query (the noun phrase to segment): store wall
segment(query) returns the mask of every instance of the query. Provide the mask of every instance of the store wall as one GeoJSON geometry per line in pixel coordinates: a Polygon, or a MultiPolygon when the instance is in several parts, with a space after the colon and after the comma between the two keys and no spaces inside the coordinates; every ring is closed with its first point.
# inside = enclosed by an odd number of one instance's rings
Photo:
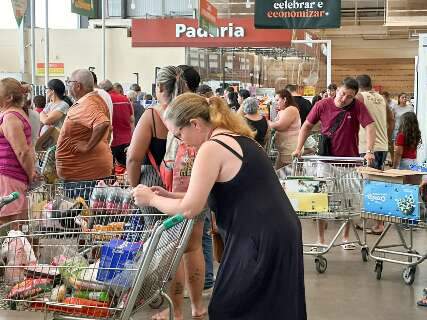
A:
{"type": "Polygon", "coordinates": [[[338,83],[347,76],[356,76],[362,74],[367,74],[371,76],[374,86],[380,86],[381,90],[390,92],[392,95],[396,95],[402,92],[410,93],[410,94],[414,92],[415,60],[415,58],[410,58],[406,59],[362,59],[364,60],[349,59],[333,60],[333,82],[338,83]]]}
{"type": "MultiPolygon", "coordinates": [[[[136,76],[132,73],[139,72],[140,83],[144,91],[151,92],[151,86],[154,81],[155,73],[155,67],[160,67],[168,65],[177,65],[185,63],[185,48],[131,48],[131,38],[127,36],[127,29],[107,29],[107,65],[106,70],[107,78],[114,82],[120,82],[124,84],[136,83],[136,76]]],[[[77,30],[50,30],[49,36],[50,46],[50,62],[64,62],[64,76],[54,76],[64,80],[74,69],[81,68],[95,67],[95,72],[101,81],[102,67],[102,48],[101,29],[81,29],[77,30]]],[[[19,72],[18,39],[17,30],[0,30],[0,72],[19,72]]],[[[36,62],[44,62],[44,29],[36,29],[36,62]]],[[[26,50],[26,70],[25,79],[31,80],[30,46],[26,50]]],[[[37,83],[42,84],[45,78],[37,76],[37,83]]],[[[26,43],[29,43],[29,32],[26,32],[26,43]]]]}

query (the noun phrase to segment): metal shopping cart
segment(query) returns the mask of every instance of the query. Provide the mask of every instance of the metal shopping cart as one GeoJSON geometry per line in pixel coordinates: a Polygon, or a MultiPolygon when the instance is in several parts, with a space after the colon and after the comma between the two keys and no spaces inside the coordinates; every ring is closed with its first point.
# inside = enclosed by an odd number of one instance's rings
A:
{"type": "Polygon", "coordinates": [[[350,225],[357,239],[346,244],[360,244],[363,261],[367,261],[368,251],[366,243],[361,241],[352,218],[360,217],[361,205],[362,180],[356,169],[364,164],[364,158],[348,158],[313,156],[304,156],[300,159],[296,159],[293,164],[278,170],[277,174],[294,208],[301,219],[316,219],[342,221],[341,226],[329,244],[325,245],[319,244],[304,244],[305,248],[311,248],[303,254],[314,256],[316,269],[320,273],[324,273],[327,268],[327,259],[323,256],[333,248],[345,244],[338,241],[339,235],[343,232],[346,225],[350,225]]]}
{"type": "Polygon", "coordinates": [[[386,222],[385,229],[375,242],[369,252],[369,256],[376,261],[375,269],[376,277],[379,281],[382,276],[384,262],[398,264],[405,267],[402,273],[403,280],[407,285],[411,285],[414,281],[418,265],[424,261],[427,257],[427,252],[421,255],[414,247],[413,230],[420,228],[424,229],[427,227],[426,220],[426,209],[425,205],[426,197],[425,189],[421,191],[419,185],[396,184],[378,181],[370,181],[368,180],[364,182],[364,207],[361,214],[362,219],[372,219],[386,222]],[[394,229],[398,237],[397,242],[389,243],[386,235],[390,233],[394,229]]]}
{"type": "MultiPolygon", "coordinates": [[[[30,219],[11,222],[0,227],[1,252],[5,265],[0,267],[0,309],[21,311],[26,310],[43,312],[46,316],[52,313],[56,319],[128,319],[135,313],[160,297],[170,305],[170,319],[173,319],[173,306],[170,299],[165,292],[169,281],[176,271],[192,230],[193,222],[185,219],[179,215],[168,219],[164,216],[146,217],[131,203],[127,203],[127,198],[123,197],[120,205],[105,204],[93,203],[93,193],[100,192],[101,185],[91,182],[80,182],[73,185],[44,185],[29,194],[29,201],[32,212],[30,219]],[[86,205],[76,200],[77,206],[61,203],[59,207],[52,207],[53,201],[59,197],[73,197],[89,199],[86,205]],[[37,209],[36,202],[41,204],[37,209]]],[[[104,189],[119,195],[128,186],[107,184],[104,189]]]]}

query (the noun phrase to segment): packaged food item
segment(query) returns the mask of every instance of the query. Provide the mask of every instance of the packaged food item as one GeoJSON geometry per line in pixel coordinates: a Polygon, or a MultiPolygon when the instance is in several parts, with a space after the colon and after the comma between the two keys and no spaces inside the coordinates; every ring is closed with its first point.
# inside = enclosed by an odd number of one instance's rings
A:
{"type": "Polygon", "coordinates": [[[20,266],[18,267],[6,267],[4,278],[6,283],[10,284],[14,284],[21,281],[25,278],[24,271],[24,266],[33,265],[37,264],[37,259],[31,246],[27,238],[25,237],[23,232],[16,230],[10,230],[7,237],[3,242],[1,248],[1,258],[6,258],[7,262],[7,266],[20,266]]]}
{"type": "Polygon", "coordinates": [[[121,210],[123,214],[129,213],[131,210],[136,209],[136,206],[135,206],[133,201],[132,190],[129,188],[122,190],[122,197],[121,210]]]}
{"type": "Polygon", "coordinates": [[[61,286],[53,288],[50,297],[50,301],[57,302],[63,302],[66,296],[66,290],[67,290],[65,285],[61,285],[61,286]]]}
{"type": "Polygon", "coordinates": [[[109,302],[109,295],[107,292],[103,291],[99,292],[83,291],[76,291],[73,296],[76,298],[81,298],[85,299],[98,301],[103,302],[109,302]]]}
{"type": "Polygon", "coordinates": [[[117,274],[124,270],[124,266],[127,261],[132,261],[137,253],[140,249],[142,244],[140,243],[132,243],[117,239],[114,239],[105,244],[101,247],[101,255],[100,266],[98,271],[97,280],[100,281],[105,281],[110,280],[117,274]]]}
{"type": "Polygon", "coordinates": [[[70,314],[76,316],[96,318],[107,318],[112,314],[108,308],[110,306],[106,303],[85,299],[72,297],[68,297],[64,299],[61,305],[48,305],[44,302],[35,302],[30,305],[33,310],[49,311],[70,314]]]}
{"type": "Polygon", "coordinates": [[[68,258],[59,266],[60,273],[63,278],[65,283],[69,283],[73,280],[81,278],[81,276],[89,266],[88,262],[82,256],[78,255],[68,258]]]}
{"type": "Polygon", "coordinates": [[[48,291],[52,289],[51,285],[52,281],[51,279],[27,279],[15,285],[11,290],[6,297],[10,299],[12,298],[16,299],[20,298],[21,299],[33,296],[42,292],[48,291]]]}

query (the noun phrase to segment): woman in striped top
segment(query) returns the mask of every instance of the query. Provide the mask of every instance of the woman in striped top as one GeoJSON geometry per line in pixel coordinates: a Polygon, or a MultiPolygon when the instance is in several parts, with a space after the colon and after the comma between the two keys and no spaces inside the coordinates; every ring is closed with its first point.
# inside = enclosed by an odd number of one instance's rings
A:
{"type": "Polygon", "coordinates": [[[9,221],[19,219],[26,217],[26,206],[25,193],[32,180],[34,173],[34,154],[31,139],[31,127],[27,116],[22,108],[25,101],[26,88],[21,85],[17,80],[10,78],[0,79],[0,196],[4,196],[9,194],[14,191],[18,191],[21,195],[19,199],[4,207],[0,211],[0,225],[9,221]]]}

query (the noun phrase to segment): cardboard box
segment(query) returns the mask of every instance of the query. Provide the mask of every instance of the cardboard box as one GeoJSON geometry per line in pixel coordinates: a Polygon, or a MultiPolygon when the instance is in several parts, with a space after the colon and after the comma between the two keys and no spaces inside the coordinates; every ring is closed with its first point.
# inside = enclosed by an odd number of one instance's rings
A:
{"type": "Polygon", "coordinates": [[[295,211],[307,213],[323,213],[329,211],[329,205],[327,189],[327,184],[325,180],[319,179],[312,177],[290,177],[281,181],[283,187],[295,211]]]}
{"type": "Polygon", "coordinates": [[[364,179],[378,181],[388,182],[398,184],[404,184],[421,185],[422,177],[425,173],[408,170],[404,170],[392,169],[383,171],[372,168],[366,167],[361,167],[363,168],[358,168],[358,172],[361,173],[364,179]]]}
{"type": "Polygon", "coordinates": [[[101,250],[101,256],[99,268],[97,276],[97,281],[105,281],[110,280],[117,274],[122,272],[126,262],[130,260],[133,260],[136,254],[139,250],[142,244],[140,243],[128,242],[121,240],[117,239],[113,239],[107,243],[102,245],[101,250]],[[111,270],[107,268],[115,268],[111,270]]]}
{"type": "Polygon", "coordinates": [[[328,200],[328,194],[324,193],[307,193],[291,192],[287,192],[287,195],[295,211],[299,212],[312,213],[324,213],[329,211],[328,200]]]}
{"type": "Polygon", "coordinates": [[[404,219],[418,221],[416,220],[421,220],[420,213],[420,197],[419,188],[417,185],[383,182],[379,181],[365,180],[364,182],[363,201],[364,211],[370,213],[389,216],[404,219]]]}

